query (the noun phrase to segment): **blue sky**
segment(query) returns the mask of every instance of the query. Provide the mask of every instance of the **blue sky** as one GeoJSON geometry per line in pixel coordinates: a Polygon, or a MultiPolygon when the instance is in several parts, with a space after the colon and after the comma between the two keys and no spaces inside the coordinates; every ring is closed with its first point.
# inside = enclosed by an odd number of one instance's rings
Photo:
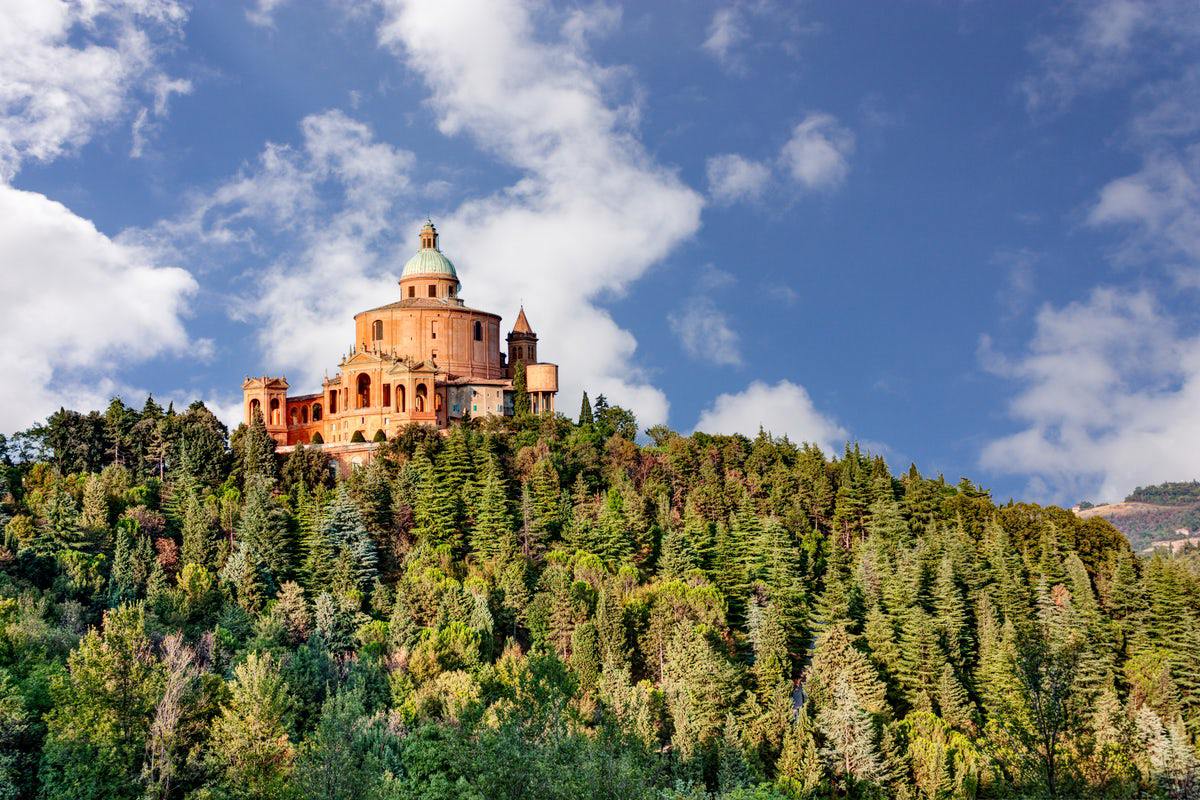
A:
{"type": "Polygon", "coordinates": [[[1082,4],[909,2],[536,3],[525,0],[268,0],[191,4],[171,0],[17,1],[0,8],[0,362],[0,429],[21,429],[60,405],[101,408],[111,394],[205,401],[234,421],[244,374],[286,374],[297,391],[311,391],[350,345],[352,313],[395,297],[395,281],[425,214],[436,219],[469,303],[513,318],[521,300],[542,339],[541,355],[562,365],[560,408],[574,412],[582,388],[635,408],[642,423],[753,434],[759,426],[831,447],[854,437],[901,467],[975,477],[1001,495],[1043,500],[1118,499],[1138,484],[1197,477],[1200,451],[1200,349],[1195,302],[1200,283],[1200,13],[1192,1],[1104,0],[1082,4]]]}

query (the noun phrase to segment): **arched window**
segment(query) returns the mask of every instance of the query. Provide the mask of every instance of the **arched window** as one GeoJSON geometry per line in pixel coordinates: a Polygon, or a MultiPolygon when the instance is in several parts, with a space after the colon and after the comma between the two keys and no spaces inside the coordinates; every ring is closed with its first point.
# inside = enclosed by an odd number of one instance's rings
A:
{"type": "Polygon", "coordinates": [[[314,403],[312,407],[312,411],[311,415],[312,421],[316,422],[322,420],[322,407],[320,403],[314,403]]]}
{"type": "Polygon", "coordinates": [[[292,408],[289,412],[289,422],[292,426],[298,424],[299,420],[298,409],[292,408]]]}
{"type": "Polygon", "coordinates": [[[514,359],[519,361],[522,357],[522,349],[519,345],[515,348],[515,352],[514,359]]]}
{"type": "Polygon", "coordinates": [[[330,414],[337,414],[338,410],[338,394],[337,390],[331,390],[329,394],[329,398],[330,414]]]}
{"type": "Polygon", "coordinates": [[[417,385],[415,392],[415,399],[414,401],[415,411],[420,412],[424,412],[426,409],[426,404],[428,391],[426,385],[422,383],[417,385]]]}
{"type": "Polygon", "coordinates": [[[375,342],[383,339],[383,324],[382,320],[375,320],[372,324],[372,338],[375,342]]]}
{"type": "Polygon", "coordinates": [[[248,422],[252,422],[256,413],[261,414],[261,405],[259,399],[251,399],[249,406],[249,411],[248,422]]]}
{"type": "Polygon", "coordinates": [[[357,393],[357,408],[368,408],[371,404],[371,379],[368,374],[363,373],[358,376],[356,383],[357,393]]]}
{"type": "Polygon", "coordinates": [[[435,394],[435,411],[441,412],[442,408],[442,394],[435,394]]]}
{"type": "Polygon", "coordinates": [[[307,424],[309,421],[309,411],[308,406],[303,406],[300,410],[300,420],[302,424],[307,424]]]}
{"type": "Polygon", "coordinates": [[[391,384],[384,384],[382,387],[382,400],[381,405],[386,408],[391,405],[391,384]]]}
{"type": "Polygon", "coordinates": [[[406,390],[404,385],[398,385],[396,395],[396,407],[399,412],[406,412],[406,390]]]}
{"type": "Polygon", "coordinates": [[[274,425],[278,425],[281,423],[280,408],[280,403],[278,398],[273,398],[270,402],[270,424],[274,425]]]}
{"type": "Polygon", "coordinates": [[[478,320],[474,322],[473,330],[474,328],[474,341],[483,341],[483,332],[482,323],[478,320]]]}

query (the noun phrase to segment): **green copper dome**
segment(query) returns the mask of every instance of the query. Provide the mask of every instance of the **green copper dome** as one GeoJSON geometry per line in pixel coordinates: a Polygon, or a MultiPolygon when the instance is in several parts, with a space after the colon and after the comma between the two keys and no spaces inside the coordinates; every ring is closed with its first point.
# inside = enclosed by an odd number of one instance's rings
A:
{"type": "Polygon", "coordinates": [[[401,275],[402,279],[407,277],[421,275],[439,275],[457,279],[457,274],[453,263],[438,249],[438,236],[436,228],[431,221],[427,220],[419,235],[420,249],[405,265],[401,275]]]}
{"type": "Polygon", "coordinates": [[[402,271],[401,278],[418,275],[437,274],[457,279],[457,274],[453,263],[438,250],[431,248],[422,248],[408,260],[402,271]]]}

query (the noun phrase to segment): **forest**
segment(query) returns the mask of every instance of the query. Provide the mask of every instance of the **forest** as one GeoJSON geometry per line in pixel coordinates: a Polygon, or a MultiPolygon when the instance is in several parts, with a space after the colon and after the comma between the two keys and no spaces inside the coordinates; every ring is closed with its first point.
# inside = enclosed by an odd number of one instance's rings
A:
{"type": "Polygon", "coordinates": [[[578,418],[530,415],[518,397],[516,417],[471,420],[444,433],[416,426],[377,446],[370,463],[339,478],[319,445],[280,453],[259,418],[231,432],[199,401],[181,412],[148,399],[140,410],[115,399],[105,411],[58,411],[41,424],[0,440],[0,798],[439,800],[598,798],[781,800],[788,798],[1200,798],[1200,560],[1194,552],[1139,558],[1115,527],[1056,508],[994,499],[978,484],[899,470],[851,443],[836,454],[774,436],[681,435],[659,425],[641,433],[631,412],[586,394],[578,418]]]}

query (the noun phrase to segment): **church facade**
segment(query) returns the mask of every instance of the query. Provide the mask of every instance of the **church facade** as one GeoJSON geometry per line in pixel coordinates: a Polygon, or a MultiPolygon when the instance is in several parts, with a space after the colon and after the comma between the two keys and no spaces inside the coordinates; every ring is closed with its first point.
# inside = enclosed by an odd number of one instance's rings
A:
{"type": "Polygon", "coordinates": [[[338,365],[338,373],[324,379],[320,393],[289,395],[286,377],[248,377],[243,384],[245,422],[249,423],[256,412],[261,412],[269,434],[282,446],[306,444],[348,445],[356,439],[372,442],[382,435],[389,438],[411,422],[444,428],[469,417],[513,414],[513,379],[517,364],[524,364],[531,407],[535,413],[554,413],[558,382],[557,365],[538,360],[538,340],[522,308],[501,349],[501,316],[466,306],[460,295],[461,286],[453,263],[440,251],[438,231],[430,221],[420,231],[420,250],[406,263],[400,277],[400,300],[354,315],[354,344],[338,365]]]}

